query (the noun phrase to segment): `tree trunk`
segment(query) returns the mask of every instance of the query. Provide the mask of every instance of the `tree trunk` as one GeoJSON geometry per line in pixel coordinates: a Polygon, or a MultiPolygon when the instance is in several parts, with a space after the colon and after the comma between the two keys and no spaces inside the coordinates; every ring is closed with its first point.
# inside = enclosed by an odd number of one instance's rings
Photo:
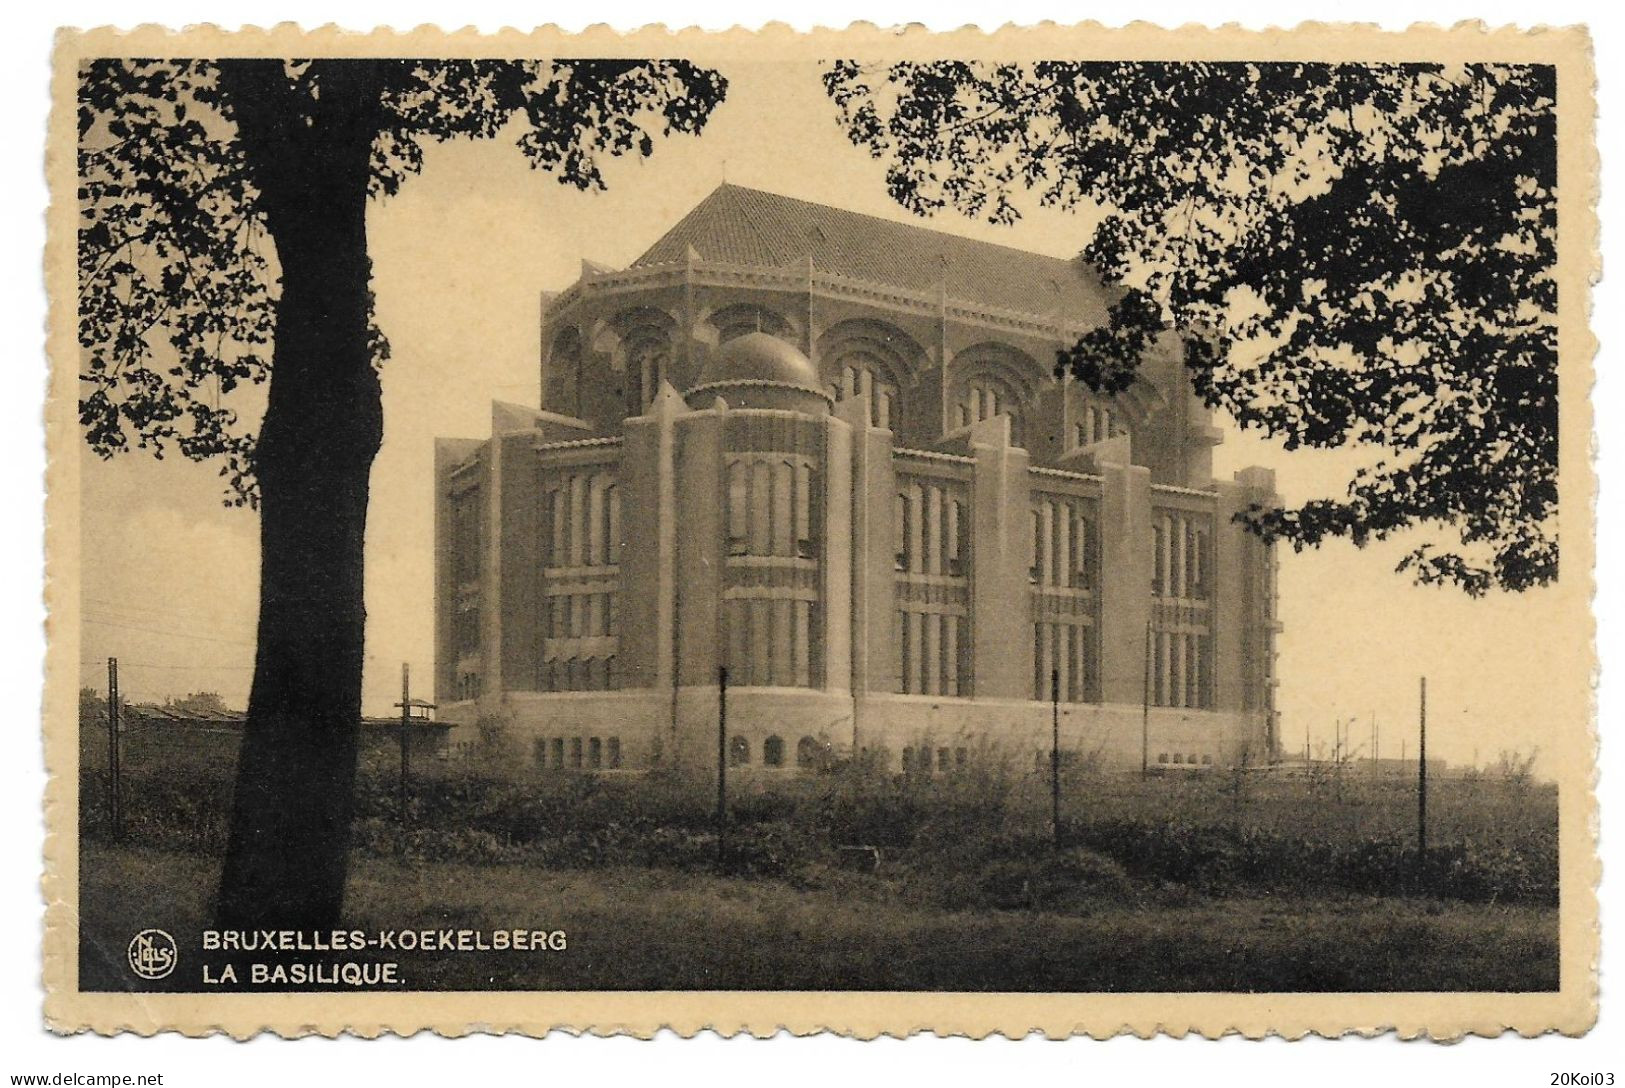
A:
{"type": "Polygon", "coordinates": [[[233,97],[240,138],[276,246],[282,274],[267,408],[256,451],[261,531],[260,607],[255,670],[239,763],[228,846],[216,904],[217,923],[230,928],[326,929],[338,924],[343,903],[359,733],[364,636],[363,549],[371,465],[381,440],[380,390],[369,349],[369,273],[365,221],[370,150],[376,131],[376,90],[368,88],[364,61],[321,81],[319,97],[294,94],[280,63],[222,62],[222,85],[233,97]]]}

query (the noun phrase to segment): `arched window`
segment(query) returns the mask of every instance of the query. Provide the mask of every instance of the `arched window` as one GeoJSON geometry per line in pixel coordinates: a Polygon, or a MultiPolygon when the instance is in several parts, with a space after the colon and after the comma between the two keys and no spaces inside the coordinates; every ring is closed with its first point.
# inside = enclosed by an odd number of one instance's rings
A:
{"type": "Polygon", "coordinates": [[[750,744],[747,738],[740,736],[731,737],[728,745],[729,765],[734,766],[742,766],[747,765],[751,762],[750,744]]]}
{"type": "Polygon", "coordinates": [[[729,456],[726,473],[725,509],[727,552],[729,557],[762,556],[817,558],[819,537],[815,531],[817,506],[818,473],[804,459],[742,454],[729,456]]]}
{"type": "Polygon", "coordinates": [[[654,329],[638,328],[625,344],[625,372],[626,409],[629,415],[640,415],[648,408],[661,381],[667,374],[670,354],[669,339],[654,329]]]}
{"type": "Polygon", "coordinates": [[[1026,406],[1034,402],[1040,383],[1048,377],[1049,369],[1031,356],[1008,344],[990,341],[966,347],[955,354],[952,360],[948,423],[950,429],[962,429],[1003,414],[1010,420],[1010,441],[1018,446],[1024,443],[1024,414],[1026,406]]]}
{"type": "Polygon", "coordinates": [[[1082,448],[1129,432],[1125,414],[1119,406],[1095,397],[1087,397],[1077,406],[1073,418],[1073,444],[1075,448],[1082,448]]]}
{"type": "Polygon", "coordinates": [[[784,741],[776,735],[767,737],[763,744],[763,764],[772,767],[778,767],[784,765],[784,741]]]}
{"type": "Polygon", "coordinates": [[[755,332],[764,332],[781,339],[789,340],[794,337],[794,330],[786,319],[774,310],[750,303],[740,303],[724,307],[711,315],[707,321],[717,330],[717,345],[722,345],[740,336],[755,332]]]}
{"type": "Polygon", "coordinates": [[[953,423],[957,429],[1004,414],[1010,418],[1012,444],[1020,445],[1022,441],[1023,419],[1018,395],[1003,381],[992,376],[978,375],[962,384],[955,400],[953,423]]]}
{"type": "Polygon", "coordinates": [[[866,394],[869,400],[869,425],[902,435],[909,426],[903,398],[914,377],[930,363],[925,349],[899,327],[866,317],[841,321],[826,329],[817,341],[815,357],[820,361],[821,373],[831,395],[839,401],[866,394]]]}
{"type": "Polygon", "coordinates": [[[820,764],[821,746],[816,739],[810,736],[804,736],[798,741],[796,755],[797,765],[801,767],[811,767],[820,764]]]}
{"type": "Polygon", "coordinates": [[[837,378],[832,391],[838,401],[860,396],[868,396],[870,425],[882,429],[894,429],[900,420],[900,392],[897,382],[890,376],[888,367],[877,357],[867,352],[857,351],[843,356],[837,363],[837,378]]]}

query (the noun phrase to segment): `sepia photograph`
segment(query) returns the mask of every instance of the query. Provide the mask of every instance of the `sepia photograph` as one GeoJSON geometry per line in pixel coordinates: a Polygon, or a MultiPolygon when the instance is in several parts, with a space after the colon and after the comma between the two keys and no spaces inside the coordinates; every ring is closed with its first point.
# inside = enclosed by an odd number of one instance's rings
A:
{"type": "Polygon", "coordinates": [[[877,996],[844,1030],[1102,1031],[1179,1016],[1200,1032],[1585,1030],[1596,1017],[1591,412],[1586,286],[1595,257],[1592,67],[1585,31],[1303,29],[1274,35],[1054,27],[987,37],[873,30],[617,36],[63,31],[53,69],[49,595],[47,1016],[56,1028],[315,1031],[500,1022],[645,1031],[726,1010],[754,1030],[832,1028],[818,994],[877,996]]]}

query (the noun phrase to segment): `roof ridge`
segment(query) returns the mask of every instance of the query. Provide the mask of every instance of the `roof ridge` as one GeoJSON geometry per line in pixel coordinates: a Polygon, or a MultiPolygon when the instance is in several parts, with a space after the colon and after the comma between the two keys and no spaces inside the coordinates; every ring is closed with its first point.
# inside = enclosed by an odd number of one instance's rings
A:
{"type": "Polygon", "coordinates": [[[1007,243],[988,241],[936,227],[925,226],[911,221],[892,219],[870,213],[818,202],[773,191],[724,181],[697,205],[696,209],[725,189],[763,196],[809,208],[948,239],[964,244],[994,248],[1029,258],[1037,258],[1071,266],[1078,259],[1052,256],[1007,243]]]}
{"type": "Polygon", "coordinates": [[[631,268],[681,263],[687,253],[697,253],[704,261],[787,268],[811,260],[818,269],[853,280],[894,285],[911,290],[939,290],[978,305],[1041,317],[1065,310],[1078,319],[1097,321],[1105,318],[1105,298],[1110,292],[1095,269],[1082,259],[1054,257],[1003,244],[728,182],[717,185],[633,262],[631,268]]]}

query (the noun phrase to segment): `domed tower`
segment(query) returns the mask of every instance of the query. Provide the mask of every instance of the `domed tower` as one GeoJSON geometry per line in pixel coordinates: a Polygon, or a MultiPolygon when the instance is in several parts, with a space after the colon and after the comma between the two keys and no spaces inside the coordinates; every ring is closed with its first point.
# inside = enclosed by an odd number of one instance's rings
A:
{"type": "Polygon", "coordinates": [[[834,401],[830,394],[821,387],[816,366],[798,348],[766,332],[754,332],[733,338],[716,351],[702,368],[695,384],[686,392],[686,400],[692,408],[703,409],[720,396],[731,408],[788,410],[811,415],[828,415],[834,401]]]}

